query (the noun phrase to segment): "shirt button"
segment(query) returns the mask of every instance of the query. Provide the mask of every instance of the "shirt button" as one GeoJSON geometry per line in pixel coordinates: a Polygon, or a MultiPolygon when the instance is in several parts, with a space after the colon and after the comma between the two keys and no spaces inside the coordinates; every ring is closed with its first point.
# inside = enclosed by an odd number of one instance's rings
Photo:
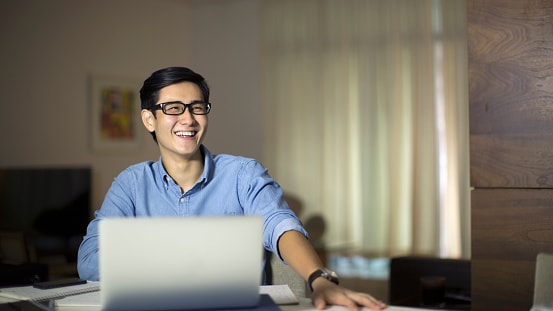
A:
{"type": "Polygon", "coordinates": [[[184,203],[185,199],[184,198],[180,198],[180,202],[183,203],[184,203]]]}

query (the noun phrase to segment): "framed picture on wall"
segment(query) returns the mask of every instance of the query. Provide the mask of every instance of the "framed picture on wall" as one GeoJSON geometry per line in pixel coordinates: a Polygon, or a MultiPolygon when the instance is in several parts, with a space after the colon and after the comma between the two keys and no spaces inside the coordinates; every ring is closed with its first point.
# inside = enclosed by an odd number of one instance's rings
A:
{"type": "Polygon", "coordinates": [[[91,121],[91,129],[92,151],[116,151],[136,149],[140,144],[140,104],[139,93],[140,83],[132,79],[128,79],[97,75],[93,75],[90,79],[91,121]]]}

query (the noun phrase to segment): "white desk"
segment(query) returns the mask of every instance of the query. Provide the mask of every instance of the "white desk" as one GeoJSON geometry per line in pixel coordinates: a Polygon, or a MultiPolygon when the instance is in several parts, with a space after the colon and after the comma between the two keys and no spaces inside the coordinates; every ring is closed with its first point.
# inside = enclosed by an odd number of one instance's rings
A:
{"type": "MultiPolygon", "coordinates": [[[[305,299],[300,300],[300,304],[294,305],[280,305],[279,308],[283,311],[318,311],[312,304],[310,299],[305,299]]],[[[437,311],[434,309],[426,309],[406,307],[394,306],[389,306],[384,310],[389,311],[437,311]]],[[[345,307],[339,306],[332,306],[324,310],[327,311],[345,311],[350,310],[345,307]]],[[[371,309],[364,308],[363,311],[368,311],[371,309]]]]}
{"type": "MultiPolygon", "coordinates": [[[[81,297],[75,300],[82,304],[78,306],[75,305],[58,307],[50,311],[100,311],[100,292],[97,291],[76,296],[69,296],[74,298],[81,297]]],[[[313,311],[317,310],[312,304],[311,300],[307,298],[299,298],[299,304],[295,304],[279,305],[279,308],[283,311],[313,311]]],[[[385,310],[390,311],[429,311],[432,309],[426,309],[394,306],[390,306],[385,310]]],[[[333,311],[347,311],[347,308],[340,306],[331,306],[324,310],[333,311]]],[[[0,296],[0,303],[5,303],[16,302],[17,300],[0,296]]],[[[365,308],[364,311],[369,311],[370,309],[365,308]]],[[[254,311],[257,309],[252,309],[250,310],[254,311]]]]}
{"type": "MultiPolygon", "coordinates": [[[[283,311],[318,311],[312,304],[310,299],[302,299],[299,304],[291,305],[280,305],[279,308],[283,311]]],[[[395,306],[388,306],[387,311],[436,311],[436,310],[416,308],[395,306]]],[[[100,311],[99,307],[84,307],[64,308],[55,308],[54,311],[100,311]]],[[[333,311],[347,311],[348,309],[344,307],[338,306],[332,306],[324,310],[333,311]]],[[[14,300],[6,298],[0,298],[0,303],[15,302],[14,300]]],[[[364,308],[363,311],[370,311],[370,309],[364,308]]]]}

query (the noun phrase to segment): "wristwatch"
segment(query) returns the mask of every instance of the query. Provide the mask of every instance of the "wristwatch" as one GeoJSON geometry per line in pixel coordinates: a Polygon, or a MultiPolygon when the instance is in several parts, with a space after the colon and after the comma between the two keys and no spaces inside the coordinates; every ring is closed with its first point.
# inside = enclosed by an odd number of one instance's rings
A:
{"type": "Polygon", "coordinates": [[[313,290],[312,284],[317,278],[322,277],[338,285],[339,283],[338,275],[333,271],[330,270],[326,268],[322,268],[313,272],[308,278],[308,282],[309,288],[310,288],[312,292],[313,290]]]}

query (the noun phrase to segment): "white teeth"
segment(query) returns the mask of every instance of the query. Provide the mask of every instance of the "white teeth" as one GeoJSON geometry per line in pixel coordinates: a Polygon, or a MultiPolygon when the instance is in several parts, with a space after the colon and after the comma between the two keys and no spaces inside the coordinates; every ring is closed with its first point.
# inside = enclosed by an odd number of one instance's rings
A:
{"type": "Polygon", "coordinates": [[[175,133],[177,134],[175,135],[180,136],[184,136],[182,137],[186,136],[190,137],[195,135],[196,132],[192,131],[187,132],[183,131],[179,131],[175,133]]]}

